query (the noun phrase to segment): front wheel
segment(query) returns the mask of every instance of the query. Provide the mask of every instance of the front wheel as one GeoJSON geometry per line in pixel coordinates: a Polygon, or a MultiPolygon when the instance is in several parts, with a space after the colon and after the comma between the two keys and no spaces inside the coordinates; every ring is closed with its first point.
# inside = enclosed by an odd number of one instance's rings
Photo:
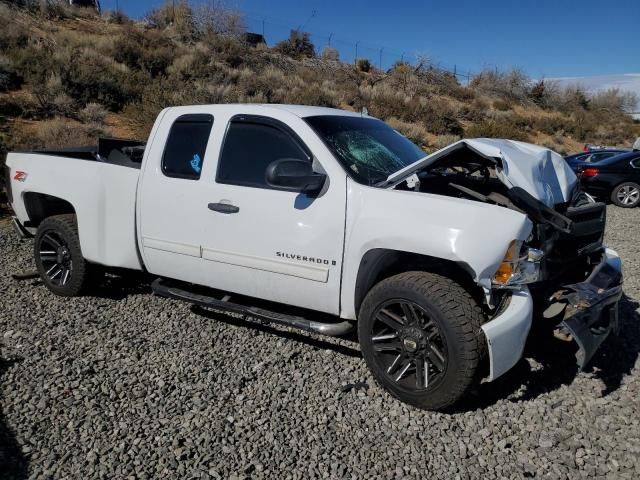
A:
{"type": "Polygon", "coordinates": [[[616,205],[623,208],[634,208],[640,204],[640,185],[632,182],[624,182],[614,188],[611,194],[611,200],[616,205]]]}
{"type": "Polygon", "coordinates": [[[358,335],[364,359],[379,384],[395,397],[408,404],[431,410],[442,410],[456,403],[470,387],[475,379],[484,349],[484,343],[480,328],[483,320],[483,315],[478,304],[465,289],[449,278],[426,272],[407,272],[386,279],[377,284],[366,296],[360,310],[358,322],[358,335]]]}

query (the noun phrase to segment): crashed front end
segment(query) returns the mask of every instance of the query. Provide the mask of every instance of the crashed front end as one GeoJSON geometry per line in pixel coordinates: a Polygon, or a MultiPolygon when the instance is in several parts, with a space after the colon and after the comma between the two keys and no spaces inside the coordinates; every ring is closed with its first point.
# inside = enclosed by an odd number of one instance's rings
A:
{"type": "Polygon", "coordinates": [[[520,142],[489,139],[461,140],[427,157],[417,164],[392,178],[396,187],[494,204],[525,214],[534,226],[527,240],[511,242],[489,285],[484,285],[491,318],[481,327],[487,339],[490,363],[489,380],[493,380],[514,366],[522,355],[532,322],[547,322],[552,327],[566,328],[578,345],[577,364],[583,369],[610,333],[618,329],[618,303],[622,294],[622,272],[620,259],[616,252],[603,245],[607,207],[581,191],[576,177],[560,155],[545,148],[520,142]]]}
{"type": "Polygon", "coordinates": [[[546,322],[550,328],[565,327],[578,345],[577,362],[580,369],[584,368],[610,333],[618,331],[618,304],[622,294],[623,277],[620,256],[613,250],[603,246],[603,238],[606,213],[604,204],[590,203],[567,209],[562,216],[568,221],[563,232],[549,225],[537,223],[530,238],[518,246],[518,254],[507,253],[503,263],[494,276],[492,297],[496,305],[496,314],[482,328],[486,336],[491,359],[489,380],[493,380],[512,367],[520,359],[531,322],[546,322]]]}

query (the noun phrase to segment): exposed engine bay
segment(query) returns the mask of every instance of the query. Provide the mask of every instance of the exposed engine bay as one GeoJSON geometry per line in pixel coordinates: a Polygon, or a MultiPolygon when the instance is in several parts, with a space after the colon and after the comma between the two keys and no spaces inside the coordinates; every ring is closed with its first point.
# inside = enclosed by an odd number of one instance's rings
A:
{"type": "MultiPolygon", "coordinates": [[[[580,190],[579,183],[574,181],[567,190],[567,201],[553,203],[548,198],[564,200],[559,193],[547,195],[547,204],[530,193],[538,191],[549,192],[554,190],[559,191],[556,185],[545,184],[547,180],[559,182],[551,173],[552,169],[548,167],[527,166],[538,179],[538,184],[526,189],[514,184],[508,173],[515,170],[506,156],[489,156],[478,150],[470,142],[462,141],[427,165],[414,172],[396,185],[396,189],[411,190],[487,203],[514,210],[527,215],[534,224],[532,235],[526,242],[527,246],[540,250],[541,270],[540,280],[552,288],[558,284],[578,282],[585,279],[602,256],[606,211],[604,204],[595,202],[592,198],[580,190]],[[539,171],[546,169],[546,177],[539,171]]],[[[546,163],[543,157],[540,164],[546,163]]]]}

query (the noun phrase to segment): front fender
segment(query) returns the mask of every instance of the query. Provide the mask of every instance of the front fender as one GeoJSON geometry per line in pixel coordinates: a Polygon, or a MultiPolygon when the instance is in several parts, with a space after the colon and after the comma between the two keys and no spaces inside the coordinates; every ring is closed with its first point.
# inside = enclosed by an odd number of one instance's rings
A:
{"type": "Polygon", "coordinates": [[[526,240],[531,233],[532,223],[524,214],[502,207],[474,201],[423,193],[383,189],[363,186],[349,180],[347,196],[347,217],[343,282],[341,294],[341,316],[355,319],[354,293],[360,261],[367,252],[373,249],[388,249],[430,256],[466,265],[471,271],[475,282],[486,290],[491,289],[491,279],[503,259],[510,242],[514,240],[526,240]]]}

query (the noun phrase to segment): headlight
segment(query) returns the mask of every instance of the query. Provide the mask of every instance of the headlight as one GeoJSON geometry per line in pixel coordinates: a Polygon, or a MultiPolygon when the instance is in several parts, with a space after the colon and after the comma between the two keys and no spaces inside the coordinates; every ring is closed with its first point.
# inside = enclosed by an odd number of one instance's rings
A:
{"type": "Polygon", "coordinates": [[[538,281],[540,277],[540,262],[544,254],[541,250],[533,248],[524,247],[522,241],[513,240],[510,244],[506,252],[503,260],[493,277],[493,285],[498,288],[512,287],[524,284],[532,283],[538,281]]]}

